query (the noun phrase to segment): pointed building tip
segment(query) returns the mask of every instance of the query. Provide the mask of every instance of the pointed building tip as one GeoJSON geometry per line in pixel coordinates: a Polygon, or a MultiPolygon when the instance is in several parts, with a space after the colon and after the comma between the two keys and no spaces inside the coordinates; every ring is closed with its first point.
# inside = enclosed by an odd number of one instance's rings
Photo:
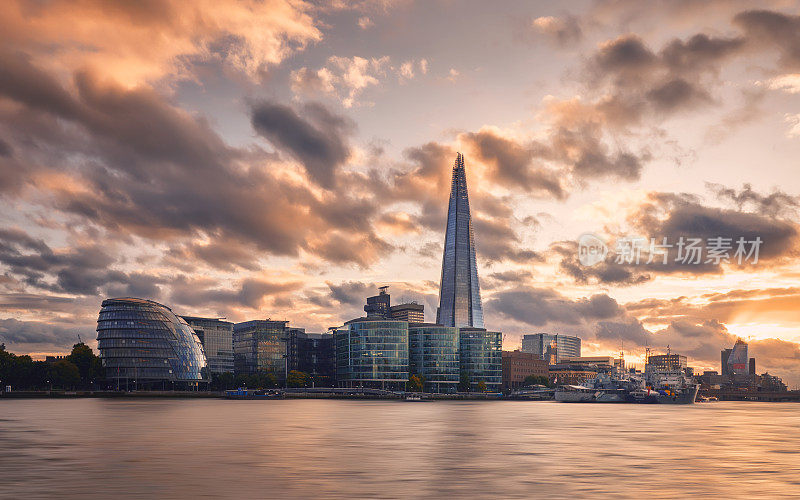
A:
{"type": "Polygon", "coordinates": [[[463,167],[464,165],[464,157],[462,153],[458,152],[457,151],[457,156],[454,164],[454,168],[463,167]]]}

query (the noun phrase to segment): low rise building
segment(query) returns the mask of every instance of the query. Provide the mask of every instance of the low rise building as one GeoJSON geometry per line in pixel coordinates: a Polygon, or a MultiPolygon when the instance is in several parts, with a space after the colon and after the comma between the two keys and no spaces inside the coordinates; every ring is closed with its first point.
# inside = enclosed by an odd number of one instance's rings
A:
{"type": "Polygon", "coordinates": [[[548,363],[537,355],[532,353],[526,353],[519,350],[513,351],[502,351],[502,385],[504,389],[517,389],[525,385],[524,383],[527,377],[532,376],[541,376],[549,379],[549,374],[548,363]]]}

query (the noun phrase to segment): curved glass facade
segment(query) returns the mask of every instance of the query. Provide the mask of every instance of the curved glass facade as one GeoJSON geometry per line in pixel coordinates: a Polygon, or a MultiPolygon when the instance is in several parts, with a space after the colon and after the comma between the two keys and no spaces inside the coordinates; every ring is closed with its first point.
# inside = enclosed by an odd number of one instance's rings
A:
{"type": "Polygon", "coordinates": [[[108,378],[121,381],[129,388],[133,382],[137,386],[164,387],[164,382],[193,382],[205,381],[206,358],[200,341],[193,329],[181,318],[175,315],[170,308],[149,300],[134,298],[120,298],[103,300],[97,323],[98,348],[108,378]]]}
{"type": "Polygon", "coordinates": [[[502,381],[502,333],[480,329],[461,328],[460,333],[459,346],[461,366],[461,370],[468,375],[473,386],[482,381],[491,389],[498,389],[502,381]]]}
{"type": "Polygon", "coordinates": [[[422,324],[410,324],[409,329],[409,355],[411,372],[425,378],[425,392],[456,392],[460,377],[459,356],[459,329],[455,327],[448,327],[440,325],[422,324]]]}
{"type": "Polygon", "coordinates": [[[408,323],[404,321],[378,320],[363,319],[350,322],[335,332],[337,381],[341,387],[369,387],[387,389],[403,389],[408,379],[409,356],[408,351],[408,323]]]}

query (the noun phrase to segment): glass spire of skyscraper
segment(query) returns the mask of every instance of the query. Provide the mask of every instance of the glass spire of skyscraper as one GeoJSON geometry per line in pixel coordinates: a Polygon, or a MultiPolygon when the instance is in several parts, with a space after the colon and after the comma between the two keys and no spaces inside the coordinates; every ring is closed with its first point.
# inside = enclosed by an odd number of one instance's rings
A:
{"type": "Polygon", "coordinates": [[[463,154],[458,153],[453,169],[451,190],[449,202],[440,291],[440,301],[437,313],[437,323],[446,326],[484,328],[484,322],[478,280],[473,230],[470,212],[463,154]]]}

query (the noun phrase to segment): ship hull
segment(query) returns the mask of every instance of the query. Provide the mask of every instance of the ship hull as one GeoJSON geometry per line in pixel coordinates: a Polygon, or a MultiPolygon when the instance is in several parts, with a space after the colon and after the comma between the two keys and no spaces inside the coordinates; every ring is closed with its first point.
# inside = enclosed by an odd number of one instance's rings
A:
{"type": "Polygon", "coordinates": [[[594,392],[564,391],[555,391],[555,400],[561,402],[593,402],[595,397],[594,392]]]}

